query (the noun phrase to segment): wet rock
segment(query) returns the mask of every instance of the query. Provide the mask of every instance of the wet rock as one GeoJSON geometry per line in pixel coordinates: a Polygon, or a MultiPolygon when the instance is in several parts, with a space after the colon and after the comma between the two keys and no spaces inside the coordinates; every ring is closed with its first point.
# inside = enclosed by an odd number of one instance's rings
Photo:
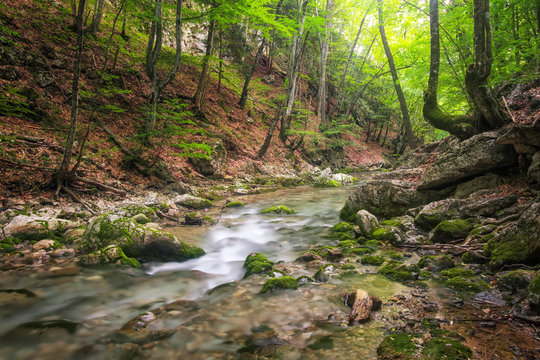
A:
{"type": "Polygon", "coordinates": [[[354,191],[349,197],[341,211],[340,216],[342,219],[355,222],[356,213],[360,210],[366,210],[375,215],[389,218],[391,217],[403,215],[407,209],[416,207],[437,199],[440,194],[433,192],[419,192],[415,190],[416,183],[412,182],[397,180],[373,180],[357,186],[354,191]]]}
{"type": "Polygon", "coordinates": [[[121,343],[125,343],[127,342],[142,345],[155,341],[162,340],[171,337],[175,332],[171,330],[165,330],[153,328],[152,325],[157,319],[157,315],[152,312],[146,312],[141,314],[128,322],[119,330],[113,334],[112,339],[114,342],[121,343]]]}
{"type": "Polygon", "coordinates": [[[194,166],[195,171],[205,176],[218,175],[222,175],[226,164],[227,156],[227,152],[224,145],[222,141],[218,141],[212,146],[212,150],[210,155],[208,159],[202,158],[189,158],[189,162],[194,166]]]}
{"type": "Polygon", "coordinates": [[[358,180],[358,179],[350,175],[341,173],[336,173],[331,176],[331,179],[341,185],[351,185],[359,181],[358,180]]]}
{"type": "Polygon", "coordinates": [[[488,235],[488,241],[484,249],[486,253],[491,259],[489,264],[491,268],[499,268],[505,264],[520,263],[524,264],[529,263],[536,263],[540,255],[540,239],[537,234],[540,234],[540,203],[538,202],[531,205],[521,216],[518,221],[488,235]]]}
{"type": "Polygon", "coordinates": [[[36,244],[33,245],[33,250],[36,251],[45,250],[49,250],[59,244],[56,241],[48,239],[38,241],[36,244]]]}
{"type": "Polygon", "coordinates": [[[322,259],[320,256],[310,251],[306,251],[306,252],[296,259],[295,261],[308,263],[312,261],[321,261],[322,259]]]}
{"type": "Polygon", "coordinates": [[[420,190],[441,188],[461,181],[475,175],[481,175],[493,170],[515,166],[517,166],[517,156],[512,146],[502,145],[497,142],[498,133],[494,131],[481,133],[463,141],[454,143],[438,156],[434,163],[430,165],[420,180],[418,188],[420,190]]]}
{"type": "Polygon", "coordinates": [[[136,259],[128,257],[125,255],[121,248],[115,245],[109,245],[99,250],[86,255],[82,256],[79,262],[83,265],[101,265],[108,264],[123,265],[132,267],[137,268],[141,266],[139,262],[136,259]]]}
{"type": "Polygon", "coordinates": [[[212,204],[209,200],[201,198],[186,194],[182,195],[180,195],[175,198],[174,198],[173,202],[177,205],[182,206],[193,209],[204,209],[209,208],[213,205],[212,204]]]}
{"type": "Polygon", "coordinates": [[[420,269],[427,269],[431,272],[438,273],[444,270],[452,268],[455,266],[453,259],[447,255],[426,255],[419,260],[417,264],[420,269]]]}
{"type": "Polygon", "coordinates": [[[297,281],[294,277],[288,276],[283,276],[281,277],[273,278],[266,281],[260,293],[264,293],[276,290],[282,290],[291,289],[296,290],[298,287],[297,281]]]}
{"type": "Polygon", "coordinates": [[[531,309],[532,310],[538,314],[540,314],[540,275],[538,275],[531,283],[528,288],[528,295],[529,305],[531,309]]]}
{"type": "Polygon", "coordinates": [[[441,221],[461,218],[460,217],[459,209],[466,204],[465,200],[450,198],[443,200],[432,202],[422,208],[422,210],[415,216],[415,223],[425,229],[431,230],[437,226],[441,221]]]}
{"type": "Polygon", "coordinates": [[[54,276],[72,276],[78,274],[79,274],[82,269],[81,267],[73,266],[71,267],[53,267],[49,269],[49,273],[54,276]]]}
{"type": "Polygon", "coordinates": [[[120,217],[116,215],[106,214],[97,217],[92,220],[87,227],[80,244],[83,251],[94,251],[102,249],[110,245],[116,245],[129,257],[133,257],[145,261],[181,261],[201,256],[205,254],[204,250],[198,247],[189,245],[177,240],[173,235],[159,230],[153,229],[137,223],[130,219],[120,217]]]}
{"type": "MultiPolygon", "coordinates": [[[[2,337],[5,339],[30,337],[32,335],[37,335],[41,334],[45,332],[51,332],[51,330],[56,329],[62,330],[70,334],[74,334],[78,328],[80,324],[79,323],[64,319],[49,319],[45,320],[38,320],[24,323],[11,330],[2,337]]],[[[58,332],[54,334],[59,335],[58,332]]]]}
{"type": "Polygon", "coordinates": [[[380,226],[380,225],[376,217],[372,214],[365,210],[359,210],[356,214],[356,221],[355,223],[359,226],[360,234],[364,236],[370,235],[374,230],[380,226]]]}
{"type": "Polygon", "coordinates": [[[295,211],[292,209],[286,206],[282,205],[276,205],[271,207],[270,207],[261,211],[262,214],[274,213],[277,214],[295,214],[295,211]]]}
{"type": "Polygon", "coordinates": [[[396,180],[413,178],[421,176],[425,170],[420,168],[399,168],[393,171],[385,172],[381,172],[373,175],[371,179],[394,179],[396,180]]]}
{"type": "Polygon", "coordinates": [[[515,295],[518,291],[522,290],[526,291],[529,285],[534,279],[536,276],[536,272],[529,270],[517,270],[498,274],[497,277],[496,287],[501,291],[508,292],[515,295]]]}

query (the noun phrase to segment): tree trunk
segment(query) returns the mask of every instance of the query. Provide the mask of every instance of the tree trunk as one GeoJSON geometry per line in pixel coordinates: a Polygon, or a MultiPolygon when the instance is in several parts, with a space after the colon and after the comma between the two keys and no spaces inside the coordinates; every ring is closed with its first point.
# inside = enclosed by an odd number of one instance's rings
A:
{"type": "Polygon", "coordinates": [[[204,102],[205,97],[209,79],[210,58],[212,53],[214,40],[214,36],[216,21],[211,19],[209,26],[207,41],[206,46],[206,52],[204,57],[202,70],[201,74],[199,78],[198,84],[194,98],[194,104],[195,108],[200,110],[204,102]]]}
{"type": "Polygon", "coordinates": [[[398,77],[397,72],[394,61],[393,56],[389,47],[384,28],[382,9],[382,0],[378,0],[379,4],[379,29],[381,37],[389,65],[394,85],[400,104],[403,120],[405,130],[405,134],[407,141],[407,145],[411,148],[415,148],[415,142],[407,106],[406,102],[405,97],[401,88],[398,77]]]}
{"type": "Polygon", "coordinates": [[[331,20],[331,14],[334,4],[333,0],[327,0],[326,7],[325,24],[325,28],[324,37],[321,41],[321,49],[320,72],[320,81],[319,96],[318,113],[320,129],[324,129],[328,127],[326,104],[327,89],[326,88],[326,71],[329,48],[331,20]]]}
{"type": "Polygon", "coordinates": [[[263,38],[258,50],[253,64],[251,68],[249,73],[247,74],[243,87],[242,93],[239,102],[239,106],[243,109],[246,103],[248,96],[249,85],[252,78],[255,72],[256,68],[261,56],[264,49],[266,43],[266,39],[263,38]]]}
{"type": "Polygon", "coordinates": [[[144,126],[144,133],[147,141],[150,132],[154,130],[159,100],[162,91],[174,78],[179,67],[182,50],[181,44],[182,30],[182,10],[183,0],[177,0],[175,26],[175,34],[176,50],[174,63],[172,68],[164,79],[159,79],[157,71],[157,60],[161,54],[163,33],[162,28],[162,0],[155,0],[154,19],[151,24],[151,28],[146,51],[146,62],[145,66],[147,74],[151,81],[151,89],[148,98],[148,103],[149,113],[147,114],[144,126]]]}
{"type": "Polygon", "coordinates": [[[389,124],[387,121],[385,131],[383,139],[383,140],[381,145],[383,148],[386,142],[389,128],[389,124]]]}
{"type": "Polygon", "coordinates": [[[92,22],[88,30],[91,35],[95,36],[98,30],[100,25],[103,18],[104,0],[96,0],[96,4],[93,17],[92,22]]]}
{"type": "Polygon", "coordinates": [[[508,117],[496,100],[488,83],[488,79],[491,73],[492,60],[491,33],[489,18],[489,0],[474,0],[474,62],[467,70],[465,78],[466,88],[478,111],[489,125],[491,129],[496,129],[502,126],[508,121],[508,117]]]}
{"type": "Polygon", "coordinates": [[[365,142],[368,143],[369,141],[369,139],[371,131],[371,121],[368,120],[368,127],[366,135],[366,139],[365,142]]]}
{"type": "Polygon", "coordinates": [[[221,93],[222,78],[223,70],[223,50],[222,46],[223,40],[223,33],[224,32],[220,31],[219,38],[219,63],[218,78],[218,82],[217,89],[218,93],[221,93]]]}
{"type": "Polygon", "coordinates": [[[83,45],[83,19],[85,4],[85,0],[79,0],[76,19],[77,37],[76,51],[73,69],[73,76],[71,102],[71,106],[70,127],[64,153],[62,162],[55,175],[56,183],[56,194],[58,194],[67,177],[72,157],[72,151],[74,139],[76,131],[77,120],[79,108],[79,91],[80,67],[83,45]]]}
{"type": "Polygon", "coordinates": [[[264,142],[258,152],[258,156],[259,158],[263,158],[267,151],[271,143],[272,138],[276,127],[281,117],[281,114],[282,110],[280,106],[280,109],[277,111],[268,131],[264,142]]]}
{"type": "Polygon", "coordinates": [[[431,51],[430,70],[428,82],[428,88],[424,96],[424,101],[423,114],[426,121],[436,128],[447,131],[451,134],[461,139],[464,139],[474,135],[475,131],[473,118],[465,115],[450,115],[443,112],[439,107],[437,99],[437,95],[440,61],[440,42],[438,12],[438,0],[430,0],[430,21],[431,51]]]}

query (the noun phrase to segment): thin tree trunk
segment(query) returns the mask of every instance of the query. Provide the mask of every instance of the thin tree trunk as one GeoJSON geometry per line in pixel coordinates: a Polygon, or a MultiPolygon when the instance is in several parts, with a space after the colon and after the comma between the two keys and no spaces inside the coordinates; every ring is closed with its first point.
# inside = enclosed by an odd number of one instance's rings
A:
{"type": "Polygon", "coordinates": [[[369,141],[369,139],[371,131],[371,121],[368,120],[368,127],[366,135],[366,139],[365,142],[368,143],[369,141]]]}
{"type": "Polygon", "coordinates": [[[209,26],[207,41],[206,46],[206,52],[204,57],[202,70],[201,74],[199,78],[198,84],[194,98],[194,107],[200,110],[204,102],[205,97],[209,79],[209,75],[210,59],[212,53],[213,47],[216,21],[211,19],[209,26]]]}
{"type": "Polygon", "coordinates": [[[258,152],[258,156],[259,158],[263,158],[267,151],[271,143],[272,138],[274,132],[281,117],[281,115],[282,109],[280,105],[278,112],[277,110],[276,113],[267,133],[267,135],[263,144],[259,150],[258,152]]]}
{"type": "Polygon", "coordinates": [[[320,129],[324,129],[328,127],[326,104],[327,91],[326,84],[326,71],[329,48],[331,21],[331,13],[333,9],[334,4],[333,0],[327,0],[326,4],[325,27],[324,35],[324,39],[321,39],[321,49],[320,72],[320,85],[319,94],[318,115],[319,119],[320,129]]]}
{"type": "Polygon", "coordinates": [[[389,47],[384,28],[382,9],[382,0],[378,0],[379,4],[379,29],[381,37],[389,65],[397,96],[399,101],[404,123],[406,139],[407,139],[407,145],[411,148],[415,148],[415,142],[406,102],[405,97],[401,88],[398,77],[396,68],[394,62],[393,56],[389,47]]]}
{"type": "Polygon", "coordinates": [[[381,126],[379,130],[378,134],[376,138],[376,142],[379,143],[380,141],[380,140],[384,126],[384,123],[381,123],[381,126]]]}
{"type": "Polygon", "coordinates": [[[218,93],[221,93],[222,78],[223,68],[223,48],[222,50],[223,35],[222,31],[220,31],[219,42],[219,63],[218,78],[218,82],[217,89],[218,93]]]}
{"type": "Polygon", "coordinates": [[[56,194],[58,195],[62,186],[67,179],[69,168],[71,162],[73,145],[76,129],[79,107],[79,90],[80,68],[83,46],[83,19],[86,0],[79,0],[76,22],[77,36],[76,53],[73,68],[73,76],[71,102],[71,106],[70,127],[64,153],[63,159],[59,168],[55,175],[56,185],[56,194]]]}
{"type": "Polygon", "coordinates": [[[389,122],[387,122],[385,128],[385,132],[383,140],[381,145],[383,148],[386,142],[389,128],[389,122]]]}
{"type": "Polygon", "coordinates": [[[94,12],[93,19],[88,31],[91,35],[95,36],[97,32],[99,29],[101,22],[103,18],[104,0],[96,0],[96,4],[94,12]]]}

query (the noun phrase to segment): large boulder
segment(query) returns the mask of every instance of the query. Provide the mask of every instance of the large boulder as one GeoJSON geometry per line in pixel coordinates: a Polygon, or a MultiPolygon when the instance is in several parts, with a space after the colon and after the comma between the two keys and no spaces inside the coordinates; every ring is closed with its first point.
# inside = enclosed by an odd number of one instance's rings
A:
{"type": "Polygon", "coordinates": [[[518,264],[537,263],[540,256],[540,203],[538,202],[531,205],[521,216],[518,221],[493,233],[488,236],[489,240],[485,246],[486,253],[491,259],[489,264],[491,268],[496,269],[501,267],[506,264],[520,263],[518,264]]]}
{"type": "Polygon", "coordinates": [[[518,195],[508,195],[506,196],[490,196],[483,198],[471,199],[467,199],[467,203],[460,208],[459,212],[462,218],[471,217],[483,217],[492,216],[500,210],[507,208],[516,203],[518,199],[518,195]]]}
{"type": "Polygon", "coordinates": [[[504,180],[502,177],[495,174],[487,174],[485,175],[479,176],[471,180],[458,184],[455,193],[455,198],[466,198],[470,195],[480,190],[496,188],[497,187],[504,184],[504,180]]]}
{"type": "Polygon", "coordinates": [[[226,163],[227,157],[227,152],[224,145],[222,141],[220,141],[215,143],[212,147],[212,152],[208,158],[190,158],[189,161],[193,165],[195,170],[199,173],[206,176],[217,175],[223,175],[226,163]]]}
{"type": "Polygon", "coordinates": [[[360,232],[363,236],[367,236],[371,234],[374,230],[380,227],[380,225],[376,217],[372,214],[365,210],[359,210],[356,215],[356,223],[359,227],[360,232]]]}
{"type": "Polygon", "coordinates": [[[93,219],[88,225],[80,243],[82,251],[87,252],[100,250],[110,245],[116,245],[124,252],[127,257],[133,257],[143,261],[181,261],[201,256],[205,254],[204,250],[198,247],[189,245],[177,240],[174,235],[139,224],[132,219],[120,217],[116,215],[104,214],[93,219]]]}
{"type": "Polygon", "coordinates": [[[415,223],[425,229],[430,230],[436,227],[442,221],[460,218],[460,214],[459,209],[466,204],[465,200],[450,198],[433,202],[423,207],[421,211],[415,216],[415,223]]]}
{"type": "Polygon", "coordinates": [[[414,182],[395,180],[373,180],[357,186],[354,192],[350,195],[341,211],[341,218],[348,221],[354,222],[356,215],[359,210],[366,210],[374,215],[388,218],[401,215],[405,213],[407,209],[422,205],[437,199],[439,195],[434,192],[420,192],[416,191],[414,182]]]}
{"type": "Polygon", "coordinates": [[[527,172],[527,182],[530,183],[535,183],[540,184],[540,150],[533,155],[531,164],[530,165],[527,172]]]}
{"type": "Polygon", "coordinates": [[[433,189],[442,188],[462,181],[471,177],[495,170],[508,167],[517,166],[517,155],[512,146],[506,145],[502,145],[497,142],[498,133],[494,131],[479,134],[461,142],[456,142],[452,144],[443,152],[439,155],[435,161],[426,171],[421,179],[418,189],[433,189]]]}
{"type": "Polygon", "coordinates": [[[204,209],[212,207],[212,202],[206,199],[201,198],[197,197],[187,194],[182,194],[184,195],[179,195],[172,200],[177,205],[193,209],[204,209]]]}

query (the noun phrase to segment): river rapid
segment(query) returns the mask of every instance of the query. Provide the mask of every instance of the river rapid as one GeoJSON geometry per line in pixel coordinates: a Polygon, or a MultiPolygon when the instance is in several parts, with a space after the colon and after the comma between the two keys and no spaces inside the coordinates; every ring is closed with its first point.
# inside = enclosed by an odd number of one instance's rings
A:
{"type": "Polygon", "coordinates": [[[174,359],[223,359],[252,358],[266,354],[270,358],[297,359],[377,359],[376,348],[384,336],[386,319],[396,310],[387,305],[368,323],[350,327],[345,324],[350,309],[343,304],[342,296],[345,291],[361,288],[384,301],[411,289],[375,273],[377,267],[354,264],[356,272],[351,276],[332,278],[329,282],[308,284],[295,291],[279,291],[268,294],[259,294],[266,277],[256,275],[242,281],[245,270],[242,265],[247,255],[253,252],[263,253],[273,262],[283,261],[282,268],[296,276],[312,276],[317,270],[291,262],[309,248],[318,245],[335,245],[336,241],[329,236],[329,229],[339,221],[338,214],[352,188],[320,189],[303,187],[266,194],[241,197],[245,207],[224,209],[217,225],[200,227],[177,227],[165,229],[184,241],[201,246],[208,253],[200,258],[180,263],[150,263],[139,269],[105,267],[87,268],[70,276],[52,276],[48,271],[28,274],[9,273],[0,279],[0,289],[27,289],[37,296],[31,296],[21,291],[0,292],[0,359],[128,359],[133,358],[174,359]],[[156,318],[135,334],[117,331],[132,319],[148,311],[156,318]],[[281,203],[296,210],[295,215],[264,215],[259,213],[264,208],[281,203]]]}

